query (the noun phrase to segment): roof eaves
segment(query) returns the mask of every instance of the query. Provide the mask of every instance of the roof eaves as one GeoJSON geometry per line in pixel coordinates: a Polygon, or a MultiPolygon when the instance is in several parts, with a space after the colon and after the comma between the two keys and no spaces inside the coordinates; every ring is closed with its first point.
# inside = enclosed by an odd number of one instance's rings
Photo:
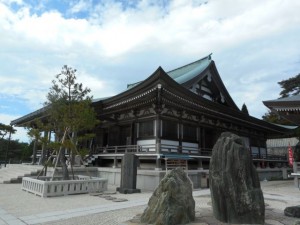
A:
{"type": "Polygon", "coordinates": [[[23,124],[32,120],[38,116],[42,116],[44,112],[48,109],[49,106],[47,106],[42,108],[41,108],[33,112],[19,118],[11,121],[10,125],[14,125],[14,126],[23,124]]]}

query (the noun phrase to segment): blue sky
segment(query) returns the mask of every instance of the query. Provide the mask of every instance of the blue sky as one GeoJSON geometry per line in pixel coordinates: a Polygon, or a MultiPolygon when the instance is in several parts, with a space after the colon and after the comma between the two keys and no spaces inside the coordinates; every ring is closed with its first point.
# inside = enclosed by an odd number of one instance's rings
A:
{"type": "MultiPolygon", "coordinates": [[[[300,74],[300,16],[299,12],[300,0],[174,0],[170,1],[154,0],[106,0],[102,1],[90,0],[42,0],[0,0],[0,122],[7,124],[12,120],[38,109],[42,106],[54,76],[60,72],[63,65],[67,65],[77,69],[78,80],[92,89],[92,95],[96,98],[114,95],[124,90],[127,84],[136,82],[146,78],[159,66],[168,71],[199,59],[211,53],[222,79],[235,102],[240,108],[245,102],[251,115],[259,118],[268,111],[261,101],[279,98],[280,87],[276,82],[300,74]]],[[[26,132],[20,129],[12,138],[27,141],[26,132]]]]}

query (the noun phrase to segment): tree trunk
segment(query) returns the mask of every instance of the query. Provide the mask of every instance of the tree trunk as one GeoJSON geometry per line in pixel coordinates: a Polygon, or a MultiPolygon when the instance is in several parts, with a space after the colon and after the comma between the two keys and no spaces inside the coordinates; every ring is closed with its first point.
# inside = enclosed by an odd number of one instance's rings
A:
{"type": "MultiPolygon", "coordinates": [[[[60,162],[62,167],[63,179],[64,180],[69,180],[69,176],[68,169],[66,164],[66,160],[65,153],[63,150],[63,146],[61,146],[57,155],[56,161],[52,177],[51,181],[52,180],[53,180],[58,163],[58,159],[60,162]]],[[[68,130],[68,128],[66,128],[64,132],[63,139],[62,137],[61,143],[63,144],[65,140],[68,130]]]]}
{"type": "Polygon", "coordinates": [[[60,162],[62,167],[63,179],[63,180],[67,180],[71,179],[69,177],[69,173],[66,162],[67,159],[65,155],[65,151],[63,150],[61,150],[60,153],[61,154],[60,157],[60,162]]]}

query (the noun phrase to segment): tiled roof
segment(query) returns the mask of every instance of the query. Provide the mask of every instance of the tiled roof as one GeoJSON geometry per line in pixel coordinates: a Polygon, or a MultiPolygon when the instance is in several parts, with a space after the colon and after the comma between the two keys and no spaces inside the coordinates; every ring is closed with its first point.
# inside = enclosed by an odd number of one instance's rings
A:
{"type": "MultiPolygon", "coordinates": [[[[209,55],[201,59],[189,64],[183,66],[176,69],[172,70],[166,73],[170,76],[170,77],[176,81],[177,83],[182,84],[190,80],[201,73],[202,72],[206,69],[212,60],[211,59],[211,54],[209,54],[209,55]]],[[[129,89],[137,85],[142,82],[135,82],[137,83],[128,84],[127,87],[129,89]]]]}
{"type": "Polygon", "coordinates": [[[287,102],[300,101],[300,95],[294,95],[287,97],[283,98],[279,98],[279,99],[264,101],[267,102],[287,102]]]}
{"type": "Polygon", "coordinates": [[[192,63],[176,69],[168,72],[167,73],[170,77],[174,79],[177,83],[182,84],[193,78],[198,75],[202,72],[207,68],[211,61],[211,54],[199,60],[192,63]]]}

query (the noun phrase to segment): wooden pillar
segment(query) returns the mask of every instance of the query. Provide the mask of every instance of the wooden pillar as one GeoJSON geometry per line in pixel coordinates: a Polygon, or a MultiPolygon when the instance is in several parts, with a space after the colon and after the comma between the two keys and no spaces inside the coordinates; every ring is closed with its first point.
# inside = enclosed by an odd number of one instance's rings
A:
{"type": "Polygon", "coordinates": [[[117,168],[118,166],[118,160],[116,156],[114,156],[114,163],[113,168],[117,168]]]}
{"type": "Polygon", "coordinates": [[[136,144],[135,130],[134,127],[135,127],[135,123],[133,122],[132,121],[130,131],[131,143],[129,144],[134,145],[136,144]]]}
{"type": "Polygon", "coordinates": [[[178,130],[178,142],[179,140],[178,153],[181,154],[182,154],[182,148],[183,132],[183,127],[181,119],[179,119],[178,124],[179,129],[178,130]]]}
{"type": "Polygon", "coordinates": [[[107,146],[108,146],[111,144],[109,143],[110,139],[109,141],[110,137],[109,139],[110,133],[110,127],[108,127],[107,130],[107,146]]]}
{"type": "Polygon", "coordinates": [[[206,143],[205,139],[206,137],[205,133],[205,129],[204,126],[201,130],[201,138],[202,136],[201,141],[201,148],[205,150],[207,149],[205,149],[206,147],[206,143]]]}
{"type": "Polygon", "coordinates": [[[162,170],[161,161],[160,157],[157,157],[156,160],[156,166],[155,170],[162,170]]]}
{"type": "Polygon", "coordinates": [[[258,139],[257,145],[259,158],[263,158],[261,154],[260,145],[260,141],[258,139]]]}
{"type": "Polygon", "coordinates": [[[203,168],[202,159],[200,158],[197,159],[198,163],[198,170],[203,170],[203,168]]]}
{"type": "Polygon", "coordinates": [[[155,124],[156,124],[155,128],[156,128],[154,132],[155,132],[156,146],[156,153],[158,154],[156,160],[156,170],[161,170],[161,161],[160,157],[161,149],[161,120],[160,115],[163,109],[162,104],[162,86],[163,85],[159,84],[157,86],[157,91],[155,107],[156,116],[156,120],[155,124]]]}
{"type": "Polygon", "coordinates": [[[161,145],[161,120],[159,115],[157,115],[155,122],[156,125],[155,126],[156,130],[153,132],[155,132],[156,146],[156,153],[158,153],[158,155],[161,151],[161,147],[160,149],[161,145]]]}

